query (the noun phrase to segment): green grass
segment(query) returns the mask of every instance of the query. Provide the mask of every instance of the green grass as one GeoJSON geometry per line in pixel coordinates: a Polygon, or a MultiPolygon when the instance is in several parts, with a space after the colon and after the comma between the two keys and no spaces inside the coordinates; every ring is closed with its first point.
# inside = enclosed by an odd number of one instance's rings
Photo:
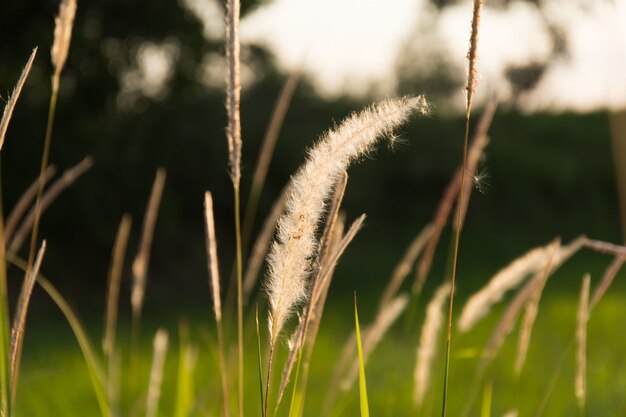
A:
{"type": "MultiPolygon", "coordinates": [[[[521,415],[533,415],[544,396],[558,364],[574,334],[577,303],[576,296],[552,292],[543,300],[534,332],[526,365],[519,381],[515,377],[513,367],[517,335],[513,331],[482,382],[476,386],[475,379],[477,361],[476,355],[483,346],[496,322],[500,309],[494,310],[469,333],[464,335],[456,334],[451,359],[449,410],[451,415],[460,415],[474,386],[479,387],[471,415],[479,415],[484,382],[493,382],[493,415],[498,416],[510,409],[519,407],[521,415]]],[[[35,417],[59,415],[70,416],[98,415],[99,410],[84,360],[68,325],[58,313],[51,313],[43,317],[32,314],[28,326],[15,414],[35,417]]],[[[611,291],[593,313],[589,324],[588,387],[589,415],[616,415],[626,407],[623,394],[626,390],[626,339],[616,336],[621,331],[626,308],[623,295],[611,291]]],[[[368,390],[371,414],[377,416],[410,415],[412,408],[412,378],[417,328],[405,333],[401,321],[384,339],[367,364],[368,390]]],[[[319,336],[312,364],[307,405],[304,416],[314,416],[318,414],[338,353],[353,324],[352,300],[346,298],[345,303],[330,305],[319,336]]],[[[195,312],[190,321],[192,343],[200,348],[195,373],[195,415],[217,415],[220,395],[219,375],[213,329],[209,327],[209,315],[195,312]]],[[[574,415],[576,411],[574,392],[574,352],[570,350],[565,360],[565,366],[543,415],[574,415]]],[[[178,354],[178,340],[174,339],[167,357],[160,416],[172,415],[175,408],[178,354]]],[[[258,398],[257,353],[253,345],[253,333],[249,333],[250,348],[246,350],[246,408],[249,415],[260,415],[258,398]]],[[[147,387],[151,354],[151,339],[159,323],[147,321],[142,339],[139,380],[147,387]]],[[[437,415],[440,402],[443,364],[441,356],[435,366],[434,388],[428,392],[423,416],[437,415]]],[[[352,391],[340,397],[339,404],[348,404],[341,415],[352,416],[359,414],[359,397],[356,384],[352,391]]],[[[99,317],[91,317],[91,330],[99,331],[99,317]]],[[[178,335],[177,326],[169,319],[169,335],[178,335]]],[[[94,345],[99,347],[99,333],[91,333],[94,345]]],[[[235,369],[236,351],[231,351],[231,369],[235,369]]],[[[123,335],[127,329],[122,328],[121,347],[127,344],[123,335]]],[[[143,415],[141,399],[136,415],[143,415]]],[[[287,414],[288,406],[280,409],[279,415],[287,414]]],[[[360,310],[370,310],[370,306],[363,304],[360,310]]],[[[139,399],[143,393],[137,392],[134,396],[139,399]]]]}

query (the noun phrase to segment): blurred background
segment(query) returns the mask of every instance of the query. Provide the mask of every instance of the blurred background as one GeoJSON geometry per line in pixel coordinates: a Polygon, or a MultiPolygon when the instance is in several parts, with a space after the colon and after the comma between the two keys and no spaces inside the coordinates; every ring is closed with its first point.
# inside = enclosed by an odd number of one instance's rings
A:
{"type": "MultiPolygon", "coordinates": [[[[98,324],[102,315],[110,254],[119,221],[125,212],[132,214],[133,224],[127,260],[133,257],[155,171],[162,166],[168,174],[155,232],[145,309],[164,315],[192,314],[195,308],[208,316],[209,300],[204,243],[202,200],[205,189],[214,193],[222,274],[228,278],[233,261],[232,187],[227,169],[224,38],[224,5],[219,0],[109,0],[101,2],[79,1],[69,58],[63,73],[50,161],[62,172],[91,154],[95,165],[57,199],[43,217],[40,236],[49,242],[43,270],[81,315],[98,324]]],[[[414,119],[399,131],[399,147],[382,149],[351,169],[344,207],[349,220],[366,213],[367,223],[340,263],[330,300],[348,301],[356,288],[364,300],[375,300],[405,248],[433,215],[446,186],[462,158],[464,87],[471,12],[470,1],[438,0],[275,0],[241,2],[242,73],[243,203],[245,207],[258,153],[280,91],[291,76],[297,83],[272,159],[253,229],[256,234],[270,208],[316,138],[347,115],[380,98],[424,93],[433,106],[432,116],[414,119]]],[[[486,175],[481,192],[473,192],[460,249],[459,295],[462,299],[513,258],[560,235],[565,242],[581,234],[616,243],[624,242],[626,213],[626,9],[623,0],[489,0],[483,12],[478,61],[479,81],[472,119],[472,131],[489,96],[496,94],[501,101],[489,132],[490,142],[478,170],[486,175]]],[[[40,50],[15,112],[2,153],[2,199],[6,214],[38,174],[50,92],[50,54],[57,0],[5,1],[0,7],[0,91],[6,100],[34,46],[40,50]]],[[[575,295],[584,270],[599,277],[610,259],[584,252],[573,260],[568,270],[576,279],[560,279],[552,291],[575,295]]],[[[34,291],[31,318],[55,308],[42,292],[34,291]]],[[[446,243],[438,251],[429,285],[438,284],[443,276],[446,243]]],[[[129,300],[130,264],[123,280],[121,300],[129,300]]],[[[10,291],[16,293],[21,274],[11,269],[10,291]]]]}

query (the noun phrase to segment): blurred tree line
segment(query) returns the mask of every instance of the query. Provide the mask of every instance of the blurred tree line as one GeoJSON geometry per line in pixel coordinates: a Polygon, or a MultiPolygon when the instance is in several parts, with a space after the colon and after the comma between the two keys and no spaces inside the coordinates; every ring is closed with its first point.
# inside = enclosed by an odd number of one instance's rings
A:
{"type": "MultiPolygon", "coordinates": [[[[68,64],[63,75],[50,159],[62,171],[92,154],[96,165],[56,201],[43,218],[41,236],[49,241],[43,269],[69,297],[103,298],[111,246],[123,212],[133,216],[133,234],[127,255],[128,265],[134,254],[151,185],[157,167],[167,169],[166,187],[156,229],[150,273],[154,292],[170,295],[173,281],[181,297],[200,296],[206,284],[202,207],[202,192],[210,189],[214,193],[223,276],[228,277],[233,248],[232,191],[227,172],[223,78],[207,84],[202,82],[207,56],[223,56],[222,40],[204,37],[202,24],[177,1],[110,0],[102,2],[79,2],[68,64]],[[131,72],[142,73],[137,57],[142,46],[171,44],[174,64],[166,75],[166,88],[149,94],[135,89],[131,72]]],[[[491,259],[501,263],[532,245],[544,243],[560,234],[565,240],[580,233],[608,240],[619,240],[619,224],[606,114],[521,116],[506,106],[494,119],[485,166],[489,173],[487,193],[473,195],[465,236],[467,259],[491,259]]],[[[368,225],[344,259],[353,276],[343,282],[348,286],[366,272],[383,280],[414,235],[429,221],[440,197],[461,156],[462,120],[451,116],[439,117],[436,111],[431,118],[415,120],[401,131],[401,145],[392,153],[382,149],[373,160],[352,169],[345,205],[350,218],[364,212],[369,216],[368,225]]],[[[33,46],[40,46],[37,59],[17,107],[2,154],[2,189],[5,214],[38,174],[50,91],[50,44],[58,1],[6,1],[0,8],[0,90],[11,90],[33,46]]],[[[292,173],[303,160],[305,148],[328,127],[365,104],[346,97],[326,103],[305,77],[300,83],[285,120],[262,199],[256,228],[292,173]]],[[[272,54],[259,45],[246,45],[241,56],[255,79],[242,91],[243,192],[246,196],[258,151],[278,93],[289,74],[278,72],[272,54]]],[[[442,70],[438,79],[413,77],[409,65],[399,62],[400,91],[413,94],[426,86],[431,97],[462,86],[442,70]]],[[[243,1],[242,16],[259,2],[243,1]]]]}

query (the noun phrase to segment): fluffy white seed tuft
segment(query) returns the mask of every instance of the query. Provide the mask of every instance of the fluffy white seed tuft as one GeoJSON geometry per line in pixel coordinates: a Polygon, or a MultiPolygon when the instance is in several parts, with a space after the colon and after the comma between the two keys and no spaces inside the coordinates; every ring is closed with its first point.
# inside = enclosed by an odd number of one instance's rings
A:
{"type": "Polygon", "coordinates": [[[296,307],[306,299],[307,279],[309,275],[311,259],[315,252],[317,244],[315,237],[322,216],[325,210],[326,202],[338,180],[352,161],[370,152],[379,138],[389,135],[414,112],[424,114],[428,112],[428,104],[422,96],[382,102],[349,117],[337,128],[329,131],[309,152],[306,162],[292,179],[284,216],[279,219],[277,237],[268,256],[269,273],[266,285],[270,303],[269,331],[271,343],[274,344],[285,323],[296,307]]]}

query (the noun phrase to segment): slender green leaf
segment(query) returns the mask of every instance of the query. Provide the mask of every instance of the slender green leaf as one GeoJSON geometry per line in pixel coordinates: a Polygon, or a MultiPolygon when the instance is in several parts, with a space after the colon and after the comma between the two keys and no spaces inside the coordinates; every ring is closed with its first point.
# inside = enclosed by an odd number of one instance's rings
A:
{"type": "Polygon", "coordinates": [[[263,388],[263,381],[262,358],[261,346],[260,333],[258,312],[258,304],[257,302],[255,311],[256,331],[257,342],[258,364],[259,381],[260,391],[260,408],[262,413],[262,417],[266,417],[265,414],[265,408],[263,402],[264,397],[263,388]]]}
{"type": "MultiPolygon", "coordinates": [[[[105,417],[111,417],[113,414],[106,393],[106,380],[102,365],[98,359],[81,322],[62,295],[58,292],[51,282],[40,273],[36,277],[37,282],[51,298],[59,308],[65,317],[72,329],[85,359],[96,397],[100,408],[101,414],[105,417]]],[[[9,253],[7,256],[8,261],[24,271],[27,269],[27,262],[15,255],[9,253]]]]}
{"type": "Polygon", "coordinates": [[[356,293],[355,291],[354,296],[355,320],[355,324],[358,353],[359,365],[359,380],[360,402],[361,417],[369,417],[369,409],[367,393],[364,358],[362,346],[360,330],[358,317],[356,293]]]}

